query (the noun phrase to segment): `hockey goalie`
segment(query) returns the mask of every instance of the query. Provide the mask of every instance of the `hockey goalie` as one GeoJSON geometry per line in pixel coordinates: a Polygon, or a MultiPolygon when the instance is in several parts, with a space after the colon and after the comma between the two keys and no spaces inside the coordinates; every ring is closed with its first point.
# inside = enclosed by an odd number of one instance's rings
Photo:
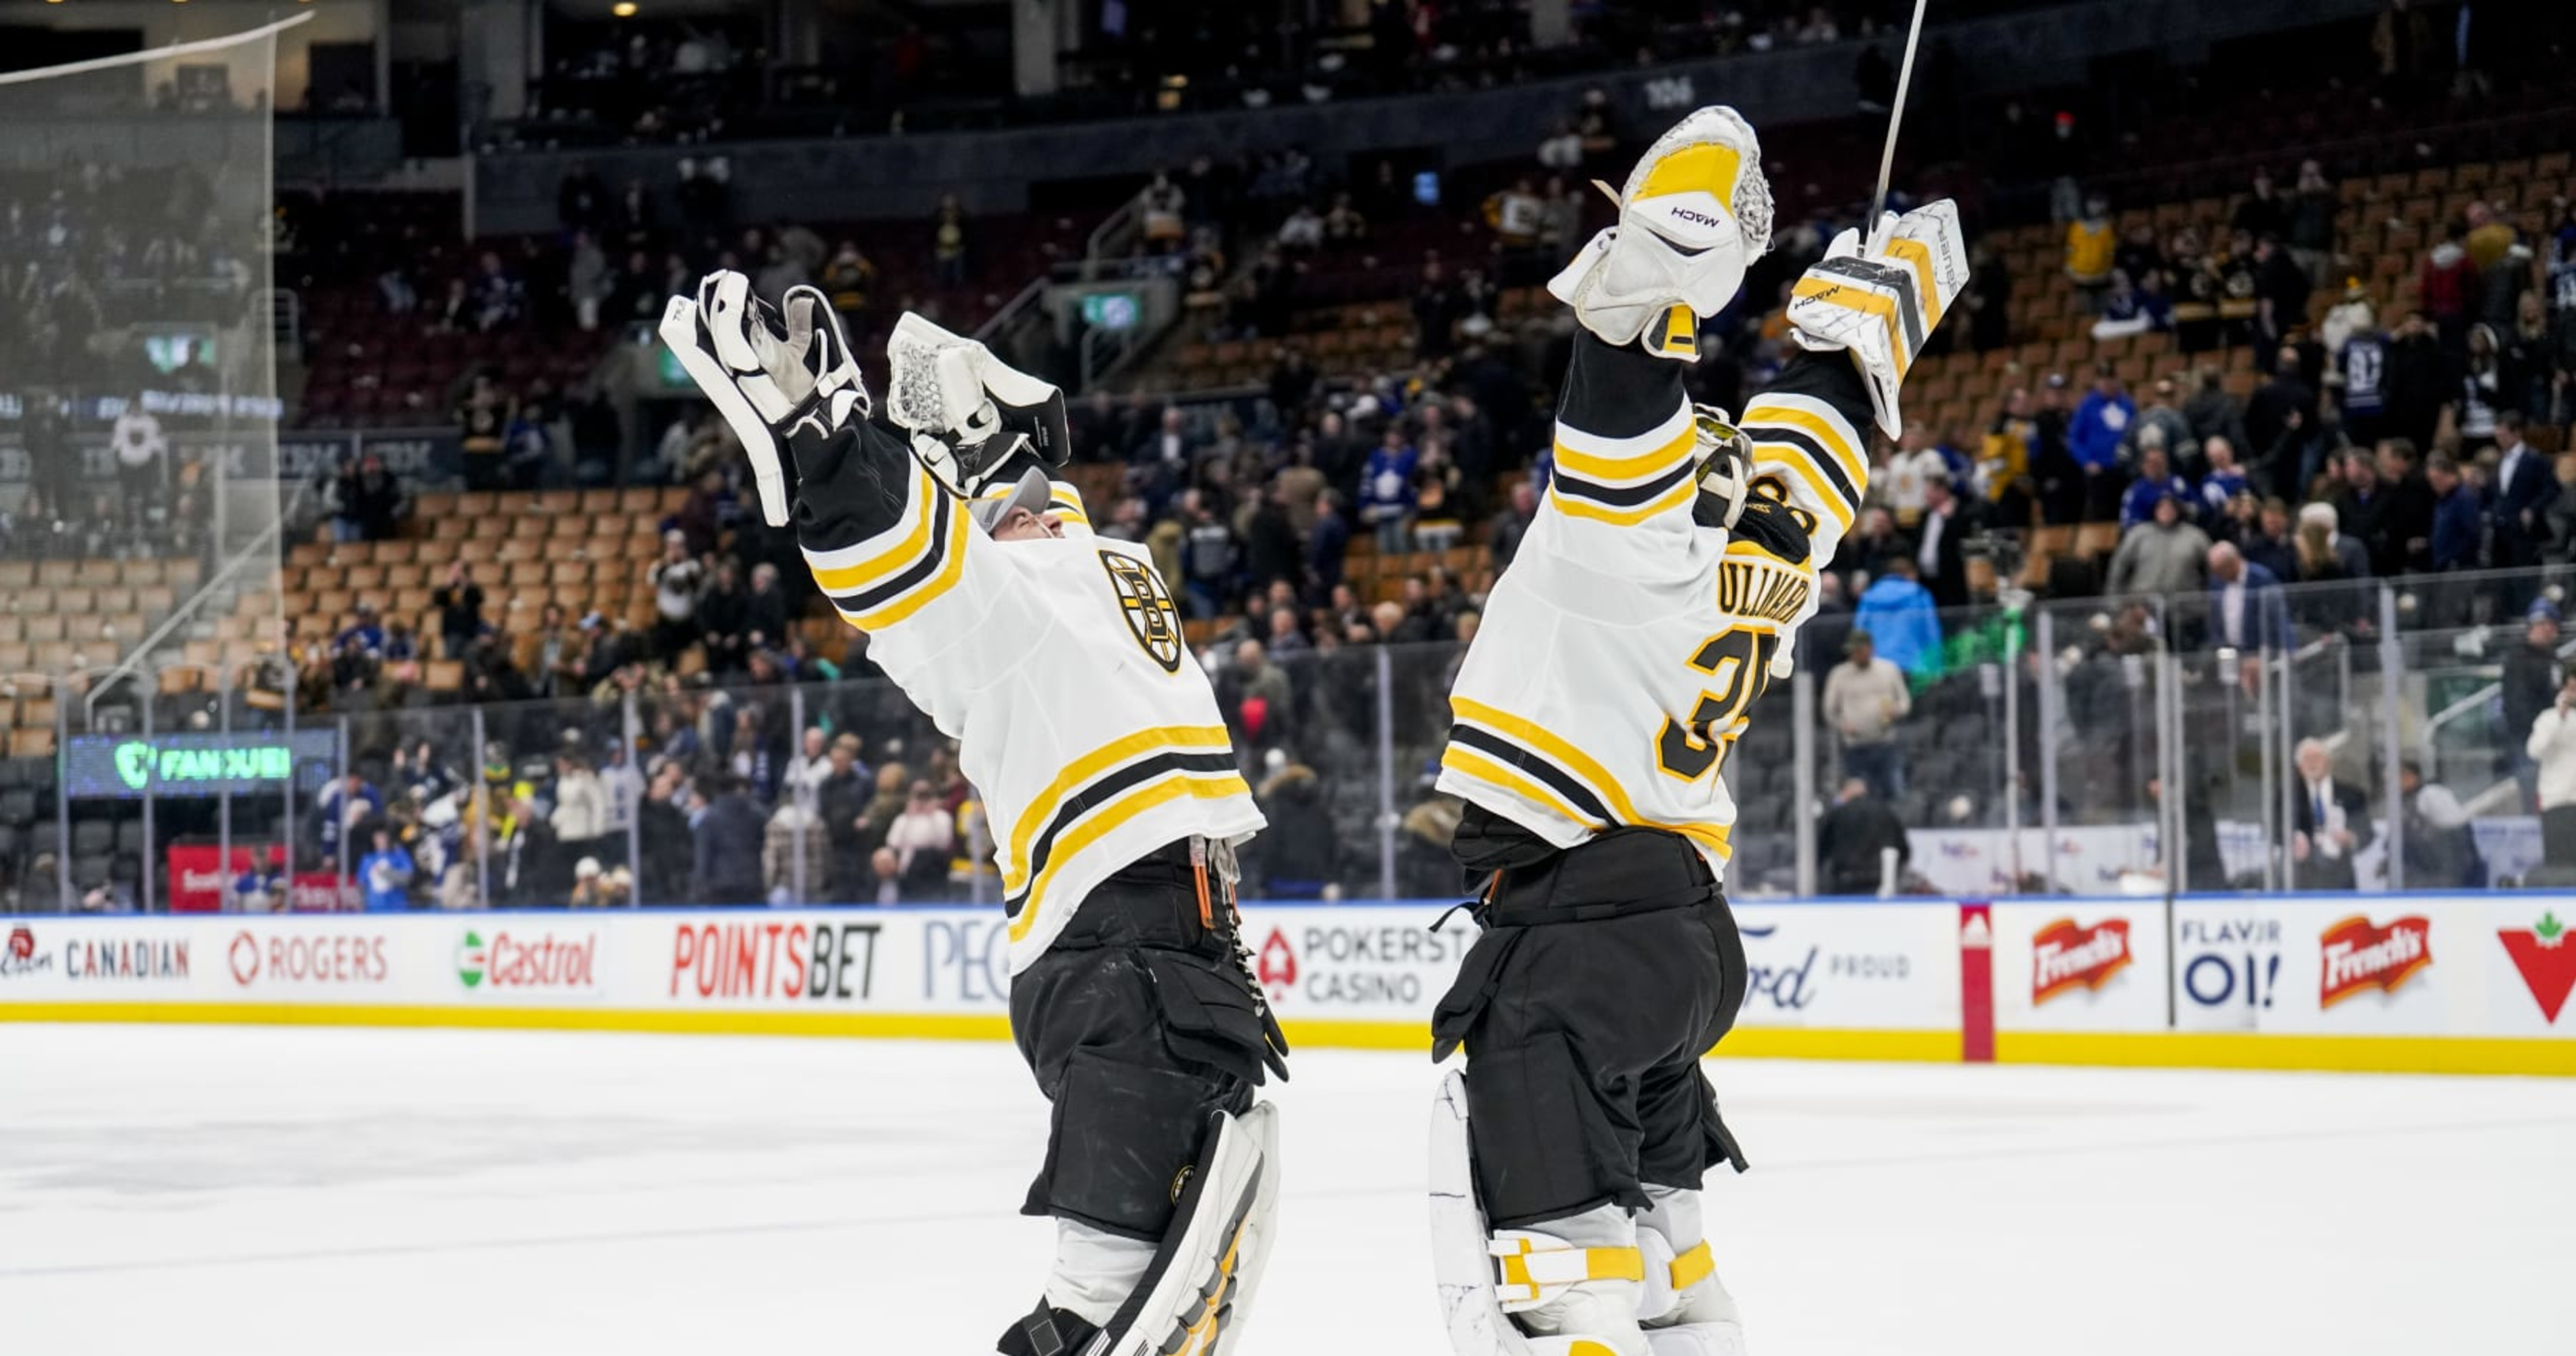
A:
{"type": "Polygon", "coordinates": [[[917,316],[904,316],[889,344],[889,408],[876,410],[825,298],[809,286],[790,290],[774,308],[727,271],[668,304],[660,332],[750,452],[765,519],[793,527],[815,581],[844,617],[871,637],[870,655],[960,746],[960,766],[985,798],[1007,900],[1013,1037],[1053,1107],[1047,1154],[1022,1210],[1055,1219],[1056,1256],[1038,1305],[1004,1332],[997,1349],[1013,1356],[1197,1356],[1232,1351],[1266,1257],[1279,1170],[1274,1111],[1254,1098],[1266,1070],[1285,1076],[1285,1044],[1249,971],[1233,897],[1234,848],[1262,827],[1207,679],[1186,652],[1171,594],[1142,548],[1093,536],[1078,493],[1047,474],[1067,456],[1062,393],[917,316]]]}
{"type": "Polygon", "coordinates": [[[1438,785],[1468,803],[1454,841],[1484,929],[1434,1016],[1435,1058],[1466,1051],[1434,1101],[1431,1200],[1439,1295],[1455,1348],[1466,1356],[1737,1356],[1746,1348],[1736,1306],[1715,1271],[1701,1189],[1709,1167],[1745,1164],[1699,1061],[1729,1031],[1747,987],[1744,949],[1722,890],[1735,812],[1721,774],[1750,708],[1789,665],[1795,631],[1816,609],[1815,579],[1860,510],[1870,425],[1895,435],[1903,374],[1968,274],[1954,206],[1944,201],[1840,237],[1795,286],[1787,317],[1801,352],[1739,418],[1689,405],[1681,377],[1696,353],[1696,318],[1722,309],[1769,243],[1771,208],[1755,134],[1731,108],[1698,110],[1660,138],[1627,179],[1616,226],[1600,232],[1549,286],[1582,326],[1557,409],[1554,474],[1524,544],[1495,589],[1452,693],[1453,720],[1438,785]]]}

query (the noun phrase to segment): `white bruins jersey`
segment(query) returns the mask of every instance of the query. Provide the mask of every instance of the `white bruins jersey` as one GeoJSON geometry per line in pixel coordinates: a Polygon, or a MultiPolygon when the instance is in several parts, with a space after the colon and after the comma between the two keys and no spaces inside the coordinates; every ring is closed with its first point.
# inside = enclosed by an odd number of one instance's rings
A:
{"type": "Polygon", "coordinates": [[[1580,334],[1556,422],[1554,474],[1534,524],[1494,590],[1450,698],[1454,720],[1437,785],[1565,849],[1616,826],[1659,827],[1692,840],[1722,882],[1736,810],[1721,777],[1728,752],[1816,604],[1816,572],[1851,526],[1866,486],[1865,434],[1872,406],[1858,372],[1844,354],[1802,355],[1737,421],[1754,445],[1753,498],[1733,531],[1696,522],[1695,428],[1679,364],[1599,342],[1580,334]]]}
{"type": "MultiPolygon", "coordinates": [[[[919,467],[898,433],[865,423],[834,438],[828,452],[800,451],[799,468],[826,468],[800,487],[799,540],[815,579],[847,621],[870,636],[869,656],[959,745],[961,770],[983,798],[1005,894],[1012,972],[1023,970],[1057,937],[1086,896],[1112,874],[1155,850],[1194,834],[1237,843],[1263,827],[1208,680],[1185,643],[1173,598],[1142,547],[1096,536],[1075,489],[1058,481],[1053,496],[1066,535],[1060,540],[996,542],[974,525],[964,503],[919,467]]],[[[1017,479],[1016,468],[995,478],[999,494],[1017,479]]]]}

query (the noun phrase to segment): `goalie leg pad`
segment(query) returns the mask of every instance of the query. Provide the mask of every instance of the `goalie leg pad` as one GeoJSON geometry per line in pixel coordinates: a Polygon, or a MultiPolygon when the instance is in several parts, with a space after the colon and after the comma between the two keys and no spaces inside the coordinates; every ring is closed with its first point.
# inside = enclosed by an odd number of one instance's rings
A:
{"type": "Polygon", "coordinates": [[[1698,1190],[1663,1186],[1647,1187],[1653,1208],[1637,1218],[1638,1241],[1644,1264],[1645,1294],[1640,1311],[1655,1356],[1743,1356],[1745,1346],[1739,1311],[1718,1276],[1702,1220],[1702,1196],[1698,1190]]]}
{"type": "MultiPolygon", "coordinates": [[[[997,1348],[1004,1356],[1221,1356],[1234,1348],[1274,1235],[1277,1196],[1277,1111],[1265,1102],[1239,1118],[1216,1112],[1206,1127],[1203,1145],[1177,1186],[1174,1217],[1138,1274],[1109,1278],[1122,1287],[1123,1302],[1102,1314],[1093,1303],[1095,1286],[1075,1286],[1082,1294],[1059,1293],[1068,1269],[1102,1268],[1104,1248],[1114,1255],[1124,1243],[1077,1224],[1062,1224],[1059,1237],[1058,1279],[1051,1281],[1047,1298],[1003,1334],[997,1348]]],[[[1107,1256],[1106,1270],[1124,1270],[1127,1258],[1107,1256]]]]}
{"type": "Polygon", "coordinates": [[[1540,1229],[1490,1231],[1478,1200],[1469,1104],[1463,1077],[1453,1070],[1443,1078],[1435,1095],[1430,1144],[1430,1212],[1436,1289],[1445,1325],[1460,1356],[1647,1356],[1636,1310],[1642,1291],[1643,1259],[1624,1208],[1606,1205],[1540,1229]]]}
{"type": "Polygon", "coordinates": [[[1240,1348],[1239,1335],[1247,1325],[1277,1233],[1276,1224],[1281,1167],[1278,1114],[1272,1104],[1263,1101],[1240,1120],[1244,1128],[1255,1135],[1262,1160],[1261,1176],[1239,1245],[1241,1255],[1235,1263],[1230,1317],[1220,1326],[1211,1349],[1215,1356],[1230,1356],[1240,1348]]]}
{"type": "Polygon", "coordinates": [[[1265,1146],[1275,1142],[1275,1109],[1264,1103],[1239,1118],[1220,1113],[1211,1118],[1204,1148],[1179,1187],[1173,1218],[1153,1262],[1124,1306],[1103,1328],[1093,1356],[1215,1356],[1240,1329],[1248,1297],[1247,1276],[1256,1278],[1274,1223],[1264,1212],[1275,1207],[1274,1163],[1265,1156],[1265,1146]]]}

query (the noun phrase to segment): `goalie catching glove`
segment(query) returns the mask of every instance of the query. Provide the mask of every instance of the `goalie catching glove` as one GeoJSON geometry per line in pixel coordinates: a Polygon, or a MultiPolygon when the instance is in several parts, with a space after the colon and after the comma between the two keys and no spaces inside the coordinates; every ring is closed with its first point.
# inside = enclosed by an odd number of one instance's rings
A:
{"type": "Polygon", "coordinates": [[[852,351],[825,296],[808,285],[788,290],[777,309],[755,296],[745,275],[727,270],[707,275],[696,297],[673,296],[667,305],[658,331],[695,382],[719,410],[752,461],[763,517],[770,526],[786,526],[792,494],[783,446],[790,431],[804,426],[826,436],[853,418],[865,419],[872,408],[852,351]]]}
{"type": "Polygon", "coordinates": [[[887,400],[888,417],[911,433],[915,455],[947,486],[970,499],[976,497],[1024,449],[1048,467],[1061,467],[1069,457],[1070,443],[1064,396],[1057,386],[1018,371],[996,358],[984,344],[954,334],[915,313],[906,312],[889,338],[890,388],[887,400]]]}
{"type": "Polygon", "coordinates": [[[1641,344],[1648,353],[1684,362],[1697,361],[1696,316],[1717,314],[1734,298],[1750,265],[1767,251],[1771,243],[1772,203],[1755,134],[1733,109],[1715,105],[1694,112],[1659,138],[1633,170],[1619,198],[1619,224],[1597,234],[1547,286],[1552,294],[1574,308],[1579,322],[1611,345],[1641,344]]]}
{"type": "Polygon", "coordinates": [[[1798,344],[1812,352],[1849,351],[1866,380],[1879,427],[1892,439],[1903,432],[1898,399],[1903,380],[1919,351],[1968,280],[1969,268],[1955,204],[1943,199],[1900,216],[1884,216],[1866,249],[1856,230],[1845,229],[1830,243],[1825,256],[1796,283],[1786,316],[1798,344]]]}

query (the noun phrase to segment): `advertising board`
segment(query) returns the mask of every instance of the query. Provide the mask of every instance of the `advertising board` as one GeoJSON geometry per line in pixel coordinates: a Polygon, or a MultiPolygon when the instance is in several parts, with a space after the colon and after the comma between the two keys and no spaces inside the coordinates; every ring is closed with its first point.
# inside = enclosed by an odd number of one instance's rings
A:
{"type": "MultiPolygon", "coordinates": [[[[1945,898],[1821,904],[1751,901],[1736,906],[1748,967],[1746,1000],[1725,1053],[1740,1056],[2031,1060],[2576,1073],[2576,944],[2558,901],[2532,894],[2351,895],[2178,901],[2066,899],[1961,904],[1945,898]]],[[[118,1019],[554,1026],[889,1036],[1002,1036],[1011,981],[1006,923],[990,908],[426,914],[0,918],[0,1020],[118,1019]]],[[[1428,1020],[1477,934],[1461,914],[1433,931],[1436,905],[1248,906],[1242,932],[1251,976],[1300,1046],[1410,1047],[1426,1043],[1428,1020]]]]}

